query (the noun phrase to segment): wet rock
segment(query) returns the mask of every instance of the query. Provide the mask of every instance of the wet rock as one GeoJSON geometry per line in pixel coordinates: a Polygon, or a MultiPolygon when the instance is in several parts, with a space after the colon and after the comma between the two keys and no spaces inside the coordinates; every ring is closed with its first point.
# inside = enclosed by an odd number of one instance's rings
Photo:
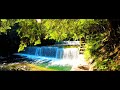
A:
{"type": "Polygon", "coordinates": [[[73,66],[71,70],[72,71],[90,71],[89,68],[90,70],[90,66],[88,65],[79,65],[77,66],[73,66]]]}
{"type": "Polygon", "coordinates": [[[87,65],[81,65],[83,66],[78,66],[79,69],[88,70],[89,70],[89,66],[87,65]]]}

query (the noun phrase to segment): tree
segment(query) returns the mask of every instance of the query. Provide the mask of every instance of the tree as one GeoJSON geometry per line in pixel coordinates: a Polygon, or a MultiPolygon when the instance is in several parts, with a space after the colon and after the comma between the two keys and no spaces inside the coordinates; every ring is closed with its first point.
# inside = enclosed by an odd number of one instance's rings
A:
{"type": "Polygon", "coordinates": [[[83,37],[85,38],[87,37],[88,39],[86,40],[89,40],[91,36],[90,35],[91,32],[94,32],[90,29],[89,28],[91,27],[99,24],[101,20],[87,19],[41,19],[39,24],[38,22],[37,24],[37,20],[35,19],[4,19],[0,20],[2,21],[1,31],[5,31],[4,32],[8,29],[11,29],[11,25],[12,27],[16,22],[20,26],[17,31],[18,34],[21,40],[21,44],[19,46],[19,50],[17,51],[20,51],[24,49],[24,47],[27,47],[27,45],[36,45],[41,43],[40,39],[42,38],[47,39],[53,39],[57,41],[60,41],[68,39],[69,40],[73,39],[74,40],[78,40],[83,37]],[[4,30],[3,29],[4,27],[4,30]]]}

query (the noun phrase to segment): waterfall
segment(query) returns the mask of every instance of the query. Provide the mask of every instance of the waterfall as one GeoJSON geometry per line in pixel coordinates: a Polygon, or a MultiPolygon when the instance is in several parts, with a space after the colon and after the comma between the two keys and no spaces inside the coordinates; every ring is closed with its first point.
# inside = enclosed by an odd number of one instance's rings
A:
{"type": "Polygon", "coordinates": [[[65,59],[74,60],[78,58],[79,54],[79,50],[76,48],[66,48],[65,50],[64,48],[63,55],[63,59],[65,59]]]}
{"type": "Polygon", "coordinates": [[[80,45],[80,41],[63,41],[59,42],[55,42],[57,43],[54,45],[80,45]]]}
{"type": "Polygon", "coordinates": [[[58,62],[53,62],[53,64],[56,64],[61,62],[68,63],[69,63],[73,64],[73,60],[75,63],[76,60],[79,61],[79,52],[78,48],[65,48],[57,47],[53,46],[55,47],[51,46],[44,46],[40,47],[26,47],[24,51],[20,53],[15,54],[18,55],[25,57],[34,59],[39,60],[48,59],[53,61],[57,61],[58,62]]]}

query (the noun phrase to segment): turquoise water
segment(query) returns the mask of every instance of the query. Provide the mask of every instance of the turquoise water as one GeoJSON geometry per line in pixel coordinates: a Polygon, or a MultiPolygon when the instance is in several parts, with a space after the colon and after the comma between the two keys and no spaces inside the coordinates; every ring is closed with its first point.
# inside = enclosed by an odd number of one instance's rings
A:
{"type": "Polygon", "coordinates": [[[58,63],[65,64],[69,63],[71,64],[74,62],[72,61],[79,60],[79,50],[76,48],[67,48],[57,47],[53,46],[55,47],[49,46],[43,46],[41,47],[29,47],[25,48],[25,50],[19,53],[15,53],[15,55],[18,55],[27,59],[30,60],[36,61],[38,63],[44,63],[42,62],[52,63],[53,66],[53,63],[56,64],[60,64],[58,63]],[[55,62],[57,61],[57,63],[54,63],[55,62]]]}

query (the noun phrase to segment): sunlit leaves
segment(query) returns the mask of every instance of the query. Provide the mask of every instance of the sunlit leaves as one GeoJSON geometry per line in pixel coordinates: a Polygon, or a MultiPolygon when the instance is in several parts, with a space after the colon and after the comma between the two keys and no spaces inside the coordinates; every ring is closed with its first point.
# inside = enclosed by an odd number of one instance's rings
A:
{"type": "Polygon", "coordinates": [[[3,23],[8,21],[6,20],[8,19],[1,19],[1,20],[3,23]]]}
{"type": "Polygon", "coordinates": [[[26,46],[27,48],[27,45],[21,41],[21,44],[19,46],[18,52],[23,51],[26,46]]]}
{"type": "MultiPolygon", "coordinates": [[[[49,39],[53,39],[57,41],[61,41],[66,39],[68,40],[72,39],[74,40],[78,40],[83,37],[88,37],[88,39],[87,39],[89,42],[94,39],[95,40],[99,39],[95,36],[94,35],[95,29],[91,28],[92,27],[96,25],[100,26],[101,24],[101,22],[105,22],[104,20],[86,19],[40,19],[40,23],[35,19],[1,19],[1,23],[0,32],[6,32],[7,29],[11,29],[11,25],[12,26],[16,23],[18,23],[20,27],[21,28],[18,28],[17,32],[22,41],[27,45],[35,45],[40,44],[40,38],[49,39]]],[[[25,46],[24,44],[23,46],[25,46]]],[[[20,46],[21,48],[21,45],[20,46]]]]}
{"type": "Polygon", "coordinates": [[[13,20],[5,19],[0,19],[0,32],[4,32],[4,33],[9,29],[11,29],[11,25],[12,27],[14,25],[14,21],[13,20]]]}
{"type": "Polygon", "coordinates": [[[36,21],[33,19],[25,19],[27,20],[23,20],[19,21],[19,24],[21,27],[18,32],[19,36],[21,37],[25,37],[29,38],[30,42],[28,43],[32,44],[36,41],[35,40],[39,39],[34,37],[37,37],[41,35],[40,32],[36,31],[39,30],[40,30],[38,25],[36,21]],[[21,34],[20,35],[20,33],[21,33],[21,34]]]}
{"type": "Polygon", "coordinates": [[[41,44],[40,39],[36,40],[38,41],[35,41],[34,45],[41,44]]]}

